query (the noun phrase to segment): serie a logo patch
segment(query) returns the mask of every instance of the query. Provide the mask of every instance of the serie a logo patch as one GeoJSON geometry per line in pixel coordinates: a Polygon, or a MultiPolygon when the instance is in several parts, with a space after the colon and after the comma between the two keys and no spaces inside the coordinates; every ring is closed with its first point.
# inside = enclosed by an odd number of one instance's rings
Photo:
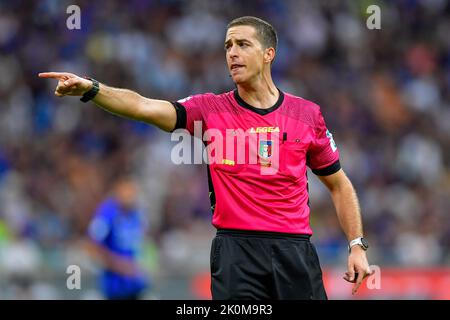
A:
{"type": "Polygon", "coordinates": [[[326,135],[329,140],[330,146],[333,152],[334,152],[338,149],[337,148],[336,144],[333,138],[333,136],[329,130],[327,130],[326,133],[326,135]]]}

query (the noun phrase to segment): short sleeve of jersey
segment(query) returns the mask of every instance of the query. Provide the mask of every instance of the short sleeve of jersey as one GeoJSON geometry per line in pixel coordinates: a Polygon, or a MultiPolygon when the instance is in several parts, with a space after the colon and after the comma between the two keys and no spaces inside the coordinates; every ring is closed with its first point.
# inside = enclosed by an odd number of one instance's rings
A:
{"type": "Polygon", "coordinates": [[[177,116],[177,121],[174,130],[179,129],[187,129],[191,135],[194,135],[195,124],[202,124],[202,129],[205,130],[207,110],[209,110],[212,102],[212,98],[215,95],[208,93],[204,94],[193,95],[175,102],[172,102],[176,110],[177,116]]]}
{"type": "Polygon", "coordinates": [[[341,168],[339,160],[339,152],[332,135],[327,128],[322,114],[319,109],[316,115],[315,128],[315,138],[312,142],[308,150],[307,164],[316,175],[323,176],[330,175],[336,172],[341,168]]]}
{"type": "Polygon", "coordinates": [[[103,244],[110,233],[111,229],[110,207],[107,203],[103,203],[96,212],[94,217],[89,226],[88,231],[89,237],[94,241],[100,244],[103,244]]]}

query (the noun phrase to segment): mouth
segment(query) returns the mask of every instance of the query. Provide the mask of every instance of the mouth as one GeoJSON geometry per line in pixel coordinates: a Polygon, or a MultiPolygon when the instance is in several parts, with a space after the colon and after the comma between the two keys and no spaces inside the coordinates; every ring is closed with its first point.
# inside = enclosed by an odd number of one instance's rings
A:
{"type": "Polygon", "coordinates": [[[230,69],[232,71],[236,71],[241,69],[245,67],[244,65],[238,64],[231,64],[230,69]]]}

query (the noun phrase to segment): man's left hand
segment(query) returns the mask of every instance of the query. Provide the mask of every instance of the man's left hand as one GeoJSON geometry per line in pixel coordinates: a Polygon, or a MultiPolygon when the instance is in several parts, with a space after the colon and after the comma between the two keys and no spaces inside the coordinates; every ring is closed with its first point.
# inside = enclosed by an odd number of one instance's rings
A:
{"type": "Polygon", "coordinates": [[[343,278],[347,281],[355,284],[352,290],[352,294],[355,294],[359,288],[363,280],[367,277],[373,274],[374,271],[370,270],[370,268],[367,260],[366,253],[359,245],[356,245],[351,248],[351,251],[348,260],[348,270],[343,278]]]}

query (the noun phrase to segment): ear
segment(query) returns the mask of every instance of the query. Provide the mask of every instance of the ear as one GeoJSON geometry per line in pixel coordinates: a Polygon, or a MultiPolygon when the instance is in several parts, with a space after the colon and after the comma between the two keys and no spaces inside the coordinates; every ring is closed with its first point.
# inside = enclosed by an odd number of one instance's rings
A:
{"type": "Polygon", "coordinates": [[[264,57],[264,62],[269,64],[274,60],[275,56],[275,49],[271,47],[266,49],[265,48],[264,57]]]}

